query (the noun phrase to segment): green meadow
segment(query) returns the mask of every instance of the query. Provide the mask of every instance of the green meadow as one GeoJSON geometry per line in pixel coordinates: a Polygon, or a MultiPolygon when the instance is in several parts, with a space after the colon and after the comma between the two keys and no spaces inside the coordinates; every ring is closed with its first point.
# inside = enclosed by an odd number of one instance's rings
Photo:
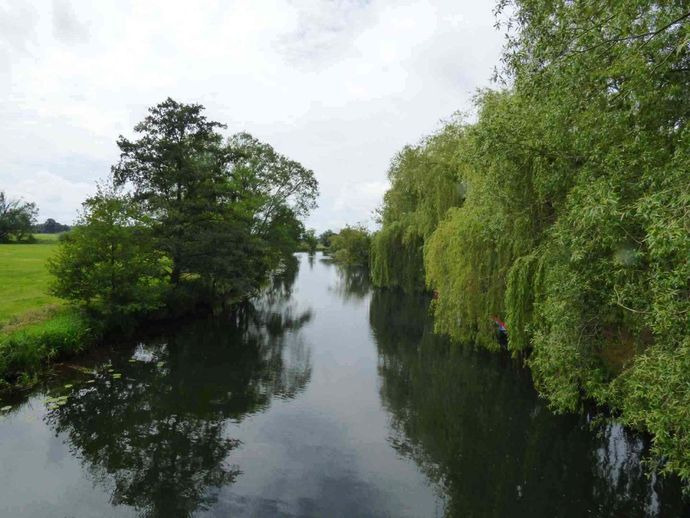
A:
{"type": "Polygon", "coordinates": [[[60,304],[60,300],[48,293],[51,278],[46,265],[48,258],[57,250],[58,234],[36,234],[36,244],[0,244],[0,329],[11,322],[22,318],[26,313],[40,311],[48,306],[60,304]]]}
{"type": "Polygon", "coordinates": [[[39,372],[52,360],[63,358],[82,350],[97,338],[90,323],[79,311],[68,307],[59,299],[49,294],[51,276],[47,269],[47,260],[57,251],[58,234],[36,234],[34,244],[0,244],[0,390],[9,386],[27,386],[37,381],[39,372]]]}

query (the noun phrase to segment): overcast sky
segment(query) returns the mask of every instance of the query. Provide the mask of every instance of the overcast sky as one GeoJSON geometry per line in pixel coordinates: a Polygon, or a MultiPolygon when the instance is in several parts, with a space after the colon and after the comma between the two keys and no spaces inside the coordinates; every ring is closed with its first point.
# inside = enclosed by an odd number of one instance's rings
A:
{"type": "Polygon", "coordinates": [[[236,1],[51,0],[41,1],[0,0],[0,191],[38,203],[41,220],[49,217],[71,223],[84,198],[94,191],[96,180],[105,178],[118,155],[115,140],[119,134],[132,135],[132,127],[146,115],[146,108],[170,96],[179,101],[202,103],[209,117],[228,124],[227,132],[248,131],[316,172],[320,185],[319,207],[306,223],[320,231],[350,223],[369,222],[387,187],[386,170],[394,152],[437,128],[440,120],[459,110],[467,111],[476,88],[487,87],[504,39],[494,28],[492,0],[258,0],[236,1]]]}

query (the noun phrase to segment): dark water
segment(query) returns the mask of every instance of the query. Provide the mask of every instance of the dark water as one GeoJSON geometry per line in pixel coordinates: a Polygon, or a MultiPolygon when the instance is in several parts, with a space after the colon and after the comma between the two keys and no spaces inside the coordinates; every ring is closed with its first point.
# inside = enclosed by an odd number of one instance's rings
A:
{"type": "Polygon", "coordinates": [[[528,374],[508,359],[452,346],[431,334],[426,299],[387,292],[372,292],[362,272],[341,270],[322,259],[299,256],[299,268],[289,269],[264,296],[232,316],[183,324],[162,336],[99,353],[70,366],[34,394],[16,402],[0,419],[0,517],[187,516],[491,516],[502,517],[525,516],[685,516],[689,509],[675,481],[645,477],[640,461],[645,449],[644,441],[611,423],[592,429],[586,416],[553,416],[532,390],[528,374]]]}

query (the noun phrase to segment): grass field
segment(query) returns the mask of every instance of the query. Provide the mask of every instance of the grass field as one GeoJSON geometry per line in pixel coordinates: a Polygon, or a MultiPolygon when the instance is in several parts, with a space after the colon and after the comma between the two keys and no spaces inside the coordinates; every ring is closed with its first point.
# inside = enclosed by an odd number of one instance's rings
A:
{"type": "Polygon", "coordinates": [[[0,388],[30,386],[39,379],[39,374],[50,362],[77,353],[95,342],[98,336],[88,319],[77,310],[48,294],[51,277],[47,270],[47,260],[57,251],[58,235],[37,234],[35,244],[0,244],[0,388]]]}
{"type": "Polygon", "coordinates": [[[58,235],[54,234],[36,234],[37,244],[0,244],[0,329],[14,318],[19,317],[26,312],[39,310],[47,306],[61,304],[60,300],[47,293],[50,282],[50,275],[46,268],[46,260],[56,251],[58,235]]]}

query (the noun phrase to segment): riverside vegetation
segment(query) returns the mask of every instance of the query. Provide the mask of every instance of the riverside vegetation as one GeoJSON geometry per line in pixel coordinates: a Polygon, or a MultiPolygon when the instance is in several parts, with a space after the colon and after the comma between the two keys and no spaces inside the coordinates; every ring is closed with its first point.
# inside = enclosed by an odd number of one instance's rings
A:
{"type": "Polygon", "coordinates": [[[457,340],[495,348],[493,315],[504,315],[509,333],[508,350],[526,360],[538,389],[556,411],[574,411],[587,399],[610,407],[625,424],[651,433],[655,466],[690,482],[690,167],[688,118],[690,114],[690,13],[683,2],[549,2],[541,0],[517,0],[498,4],[510,31],[499,76],[506,88],[478,93],[476,121],[454,115],[439,131],[397,153],[389,169],[390,186],[381,209],[381,228],[373,237],[370,272],[376,286],[437,291],[433,307],[436,329],[457,340]]]}
{"type": "MultiPolygon", "coordinates": [[[[391,187],[384,197],[380,230],[373,236],[356,226],[328,237],[335,259],[350,265],[370,261],[372,280],[378,287],[436,291],[433,307],[436,330],[458,340],[496,349],[492,316],[504,317],[509,331],[508,349],[530,367],[535,384],[556,411],[574,411],[587,399],[612,408],[624,424],[650,432],[656,467],[690,482],[690,134],[690,12],[685,2],[500,0],[497,9],[510,34],[497,78],[505,87],[478,93],[476,120],[454,115],[440,130],[396,155],[389,170],[391,187]]],[[[26,327],[4,338],[0,347],[0,371],[8,379],[31,372],[46,358],[94,339],[109,328],[123,329],[144,318],[164,318],[202,308],[208,310],[239,299],[256,290],[295,247],[302,234],[300,219],[313,206],[318,187],[311,172],[248,135],[238,134],[223,142],[218,123],[207,121],[200,106],[167,101],[153,108],[137,129],[139,140],[120,139],[121,160],[113,169],[113,179],[84,204],[84,214],[49,265],[57,280],[53,292],[71,303],[57,332],[31,335],[26,327]],[[42,344],[34,355],[26,344],[42,344]]],[[[304,241],[312,251],[317,245],[312,234],[304,241]]]]}
{"type": "MultiPolygon", "coordinates": [[[[62,308],[42,312],[37,318],[17,319],[4,326],[0,335],[0,376],[4,383],[29,384],[47,360],[77,352],[108,333],[129,331],[143,321],[177,317],[194,312],[221,310],[257,292],[294,251],[305,231],[300,220],[314,207],[319,188],[312,172],[244,132],[224,139],[219,130],[226,127],[203,116],[203,106],[167,100],[149,109],[149,115],[135,127],[136,141],[121,137],[117,141],[121,154],[109,180],[98,188],[98,193],[84,202],[82,214],[75,227],[61,239],[57,250],[48,260],[51,294],[67,302],[62,308]]],[[[39,245],[3,245],[31,249],[39,245]]],[[[36,207],[28,205],[34,215],[36,207]]]]}

